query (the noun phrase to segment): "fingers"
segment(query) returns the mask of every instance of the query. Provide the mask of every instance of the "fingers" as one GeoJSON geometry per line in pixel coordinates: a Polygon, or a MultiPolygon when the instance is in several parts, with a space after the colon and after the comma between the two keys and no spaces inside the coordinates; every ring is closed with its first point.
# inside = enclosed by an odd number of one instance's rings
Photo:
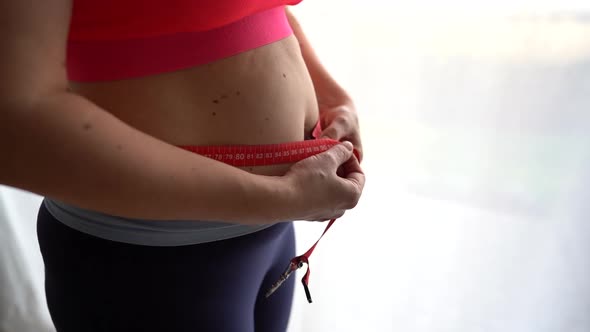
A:
{"type": "Polygon", "coordinates": [[[364,173],[361,168],[358,159],[358,154],[357,156],[358,151],[356,149],[353,151],[355,157],[352,157],[343,164],[337,169],[337,175],[342,178],[346,178],[347,174],[351,173],[352,172],[357,172],[364,173]]]}
{"type": "MultiPolygon", "coordinates": [[[[316,202],[317,206],[312,213],[305,216],[302,220],[328,220],[341,217],[346,211],[355,207],[359,200],[364,187],[365,177],[357,158],[353,157],[353,143],[346,141],[335,145],[326,151],[296,163],[285,176],[289,176],[295,188],[301,191],[302,202],[316,202]]],[[[306,203],[301,205],[308,207],[312,205],[306,203]]]]}
{"type": "Polygon", "coordinates": [[[360,135],[357,133],[351,136],[350,139],[346,138],[345,139],[349,140],[353,145],[355,149],[355,155],[358,159],[360,163],[363,159],[363,150],[361,142],[360,135]]]}
{"type": "Polygon", "coordinates": [[[342,130],[339,130],[335,125],[331,125],[331,126],[323,130],[321,135],[320,138],[328,138],[333,139],[339,141],[341,138],[341,134],[342,130]]]}
{"type": "Polygon", "coordinates": [[[341,167],[343,171],[341,177],[348,181],[347,191],[348,193],[346,200],[348,201],[347,208],[354,208],[359,200],[365,184],[365,175],[360,166],[359,162],[356,158],[352,158],[348,161],[341,167]]]}
{"type": "Polygon", "coordinates": [[[351,142],[355,148],[357,157],[362,162],[363,154],[361,140],[358,131],[353,131],[351,136],[351,127],[344,117],[336,117],[330,124],[330,125],[321,132],[320,138],[328,138],[333,139],[338,141],[342,141],[346,140],[351,142]]]}
{"type": "Polygon", "coordinates": [[[331,160],[334,164],[335,168],[343,164],[350,159],[351,159],[352,155],[353,147],[352,143],[348,142],[344,142],[340,144],[337,144],[328,150],[317,156],[320,158],[326,158],[331,160]]]}
{"type": "Polygon", "coordinates": [[[364,173],[360,172],[351,172],[346,175],[346,179],[353,183],[358,191],[359,197],[365,184],[365,177],[364,173]]]}
{"type": "Polygon", "coordinates": [[[349,132],[349,128],[350,126],[347,121],[344,117],[335,117],[328,126],[324,129],[322,131],[320,138],[330,138],[339,141],[345,136],[345,133],[349,132]]]}
{"type": "Polygon", "coordinates": [[[342,174],[344,175],[341,177],[345,177],[350,173],[356,172],[359,173],[364,174],[364,173],[357,158],[351,158],[343,164],[341,166],[342,174]]]}

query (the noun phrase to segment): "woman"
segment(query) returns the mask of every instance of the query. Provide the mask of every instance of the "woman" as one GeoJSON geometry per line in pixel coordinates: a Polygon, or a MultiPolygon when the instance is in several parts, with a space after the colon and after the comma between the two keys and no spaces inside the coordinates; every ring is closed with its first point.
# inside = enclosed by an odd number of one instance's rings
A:
{"type": "Polygon", "coordinates": [[[356,114],[350,98],[322,67],[293,16],[284,8],[301,0],[218,1],[68,0],[9,0],[0,3],[1,38],[0,67],[0,145],[3,161],[0,183],[35,192],[47,197],[39,210],[38,234],[46,272],[46,292],[50,313],[58,331],[285,331],[294,288],[291,278],[268,299],[263,296],[295,253],[292,220],[326,220],[338,217],[357,204],[365,179],[351,145],[362,155],[356,114]],[[247,146],[253,148],[309,139],[318,121],[325,130],[320,135],[339,141],[349,141],[297,162],[234,166],[188,151],[187,147],[247,146]]]}

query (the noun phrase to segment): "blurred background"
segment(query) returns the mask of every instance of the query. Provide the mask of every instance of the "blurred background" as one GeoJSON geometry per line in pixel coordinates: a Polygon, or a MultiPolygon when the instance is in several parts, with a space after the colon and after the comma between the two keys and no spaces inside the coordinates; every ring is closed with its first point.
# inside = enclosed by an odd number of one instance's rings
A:
{"type": "MultiPolygon", "coordinates": [[[[323,239],[312,256],[311,291],[315,302],[308,305],[298,282],[289,332],[350,331],[387,332],[590,332],[590,88],[590,2],[569,0],[523,1],[448,1],[308,0],[293,8],[325,65],[355,98],[360,117],[366,156],[363,164],[368,180],[359,206],[339,220],[323,239]]],[[[35,219],[40,197],[0,186],[0,331],[52,331],[43,296],[43,269],[35,234],[35,219]]],[[[298,252],[306,250],[323,231],[324,224],[298,222],[298,252]]]]}

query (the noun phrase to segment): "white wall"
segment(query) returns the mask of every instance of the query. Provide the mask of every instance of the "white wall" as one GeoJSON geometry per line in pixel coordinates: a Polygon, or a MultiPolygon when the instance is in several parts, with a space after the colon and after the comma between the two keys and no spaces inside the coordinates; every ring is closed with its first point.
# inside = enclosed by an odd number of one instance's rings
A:
{"type": "MultiPolygon", "coordinates": [[[[367,187],[360,206],[337,223],[314,253],[312,285],[316,303],[305,305],[301,289],[291,331],[296,331],[527,332],[590,332],[590,259],[590,228],[587,224],[590,170],[590,21],[586,13],[568,10],[588,3],[536,2],[539,6],[518,2],[511,9],[506,1],[491,10],[458,6],[458,1],[445,2],[421,1],[405,8],[400,2],[389,3],[388,10],[377,10],[381,2],[330,2],[306,2],[296,11],[325,63],[355,96],[361,116],[366,154],[367,187]],[[445,16],[435,11],[449,3],[445,16]]],[[[299,225],[301,248],[313,243],[322,226],[299,225]]]]}

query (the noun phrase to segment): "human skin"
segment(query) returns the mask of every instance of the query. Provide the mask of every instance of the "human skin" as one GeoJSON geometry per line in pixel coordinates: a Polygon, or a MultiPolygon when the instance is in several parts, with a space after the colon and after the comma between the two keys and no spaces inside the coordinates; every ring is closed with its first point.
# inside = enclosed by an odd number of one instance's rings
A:
{"type": "Polygon", "coordinates": [[[130,218],[213,220],[250,224],[259,224],[290,220],[322,220],[340,216],[358,203],[364,184],[364,176],[348,144],[340,144],[325,152],[296,164],[246,168],[232,167],[180,149],[175,145],[264,144],[304,140],[317,121],[320,113],[313,81],[295,35],[262,47],[204,65],[177,71],[117,81],[94,83],[68,82],[65,69],[65,50],[71,10],[71,0],[47,1],[41,0],[27,1],[13,0],[0,2],[0,152],[3,156],[0,183],[30,191],[85,208],[130,218]],[[346,170],[336,175],[337,168],[346,170]]]}

